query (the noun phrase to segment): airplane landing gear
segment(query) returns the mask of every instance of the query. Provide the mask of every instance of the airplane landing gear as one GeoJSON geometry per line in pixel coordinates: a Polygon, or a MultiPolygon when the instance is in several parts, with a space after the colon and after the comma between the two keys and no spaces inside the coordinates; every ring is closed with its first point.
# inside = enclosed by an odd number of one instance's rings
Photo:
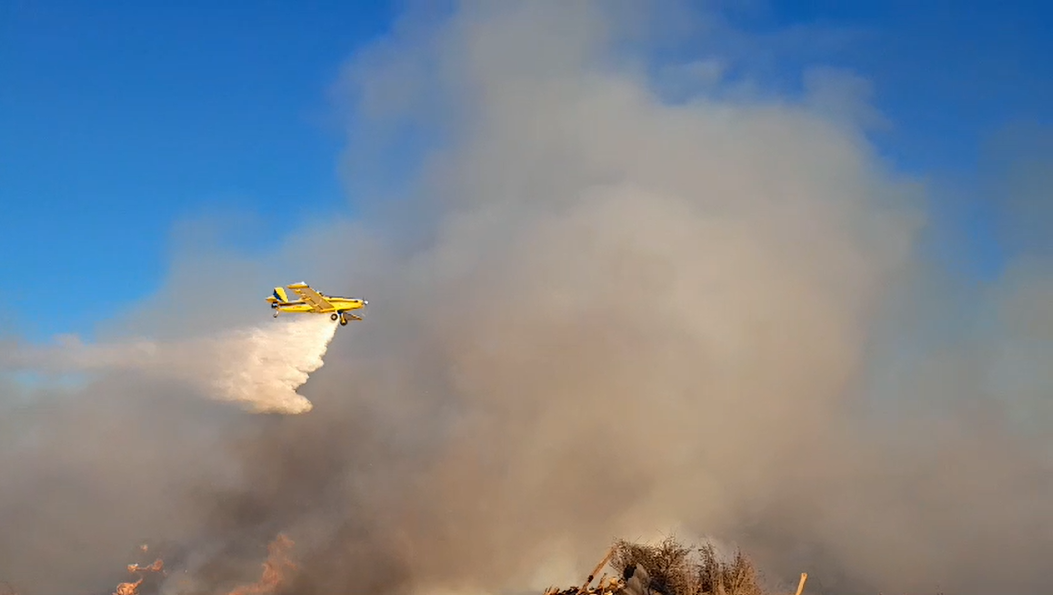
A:
{"type": "Polygon", "coordinates": [[[345,317],[341,316],[340,319],[340,325],[342,326],[346,326],[348,323],[348,319],[345,317]]]}
{"type": "Polygon", "coordinates": [[[335,321],[339,319],[337,318],[340,318],[339,314],[335,313],[334,312],[331,316],[331,320],[335,321]]]}

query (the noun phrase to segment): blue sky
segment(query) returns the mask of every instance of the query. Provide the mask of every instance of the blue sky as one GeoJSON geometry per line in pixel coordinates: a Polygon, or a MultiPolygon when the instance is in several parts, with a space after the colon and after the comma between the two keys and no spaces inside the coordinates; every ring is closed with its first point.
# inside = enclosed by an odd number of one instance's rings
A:
{"type": "MultiPolygon", "coordinates": [[[[250,246],[279,236],[302,219],[352,212],[336,170],[345,132],[333,114],[329,94],[343,64],[354,50],[389,29],[398,7],[379,2],[97,2],[2,0],[0,7],[0,281],[8,307],[0,316],[0,334],[15,333],[41,341],[56,333],[75,332],[90,338],[94,324],[151,293],[166,275],[173,223],[210,211],[232,209],[257,213],[242,234],[250,246]],[[48,304],[49,295],[75,296],[58,311],[48,304]]],[[[832,50],[805,38],[798,47],[753,47],[748,57],[756,66],[793,81],[801,64],[814,61],[853,68],[874,83],[873,101],[894,126],[875,135],[875,142],[898,168],[935,179],[934,210],[953,235],[969,242],[942,250],[960,268],[980,276],[996,271],[1000,255],[988,218],[998,207],[975,193],[986,139],[1015,121],[1050,123],[1053,88],[1051,9],[1038,2],[967,2],[752,2],[730,14],[731,21],[757,34],[799,24],[851,33],[832,50]]]]}

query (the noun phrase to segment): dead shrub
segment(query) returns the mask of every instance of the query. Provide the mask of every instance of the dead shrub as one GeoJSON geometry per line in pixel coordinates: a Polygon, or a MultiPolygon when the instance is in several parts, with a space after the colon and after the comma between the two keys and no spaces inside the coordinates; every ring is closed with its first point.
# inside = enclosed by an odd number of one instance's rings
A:
{"type": "Polygon", "coordinates": [[[767,591],[761,585],[761,577],[752,561],[739,550],[728,560],[720,560],[712,544],[708,542],[698,547],[686,547],[672,536],[655,545],[634,543],[621,540],[615,542],[611,565],[617,571],[624,574],[629,569],[642,566],[650,577],[650,589],[662,595],[766,595],[767,591]]]}

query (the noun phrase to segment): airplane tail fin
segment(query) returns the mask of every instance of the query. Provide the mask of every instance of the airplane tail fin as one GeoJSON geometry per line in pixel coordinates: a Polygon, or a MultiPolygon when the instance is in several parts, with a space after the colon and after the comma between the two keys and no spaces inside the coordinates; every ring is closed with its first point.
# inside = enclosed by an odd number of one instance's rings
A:
{"type": "Polygon", "coordinates": [[[267,301],[273,304],[280,303],[288,303],[289,301],[285,289],[282,287],[275,287],[271,296],[267,298],[267,301]]]}

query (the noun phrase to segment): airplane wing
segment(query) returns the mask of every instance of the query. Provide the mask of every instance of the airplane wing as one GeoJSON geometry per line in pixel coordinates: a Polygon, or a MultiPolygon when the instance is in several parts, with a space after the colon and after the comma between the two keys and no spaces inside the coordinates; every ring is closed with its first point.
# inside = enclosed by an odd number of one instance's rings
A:
{"type": "Polygon", "coordinates": [[[299,296],[303,301],[312,306],[314,312],[326,312],[335,311],[335,307],[322,296],[306,284],[307,283],[299,283],[286,286],[299,296]]]}

